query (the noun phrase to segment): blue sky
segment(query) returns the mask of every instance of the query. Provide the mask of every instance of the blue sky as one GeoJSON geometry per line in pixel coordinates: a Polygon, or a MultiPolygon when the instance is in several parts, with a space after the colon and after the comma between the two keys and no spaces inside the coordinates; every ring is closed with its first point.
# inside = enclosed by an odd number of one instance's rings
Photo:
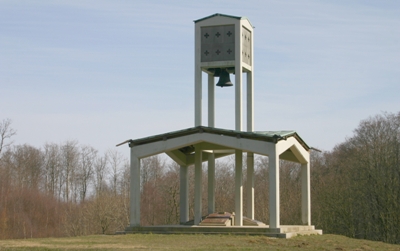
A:
{"type": "MultiPolygon", "coordinates": [[[[36,1],[1,0],[0,5],[0,120],[10,117],[17,132],[14,144],[30,144],[39,148],[46,143],[61,143],[67,140],[76,140],[83,144],[91,145],[100,150],[114,149],[115,145],[123,141],[186,128],[194,126],[194,25],[193,21],[216,13],[247,17],[254,26],[255,123],[255,130],[296,130],[309,145],[324,150],[330,150],[350,136],[361,120],[384,111],[396,113],[400,111],[400,1],[367,1],[307,1],[303,0],[271,1],[182,1],[161,1],[143,0],[127,1],[79,0],[59,1],[42,0],[36,1]]],[[[234,129],[234,88],[216,88],[216,127],[234,129]]],[[[127,147],[118,149],[127,154],[127,147]]],[[[204,111],[207,96],[204,92],[204,111]]]]}

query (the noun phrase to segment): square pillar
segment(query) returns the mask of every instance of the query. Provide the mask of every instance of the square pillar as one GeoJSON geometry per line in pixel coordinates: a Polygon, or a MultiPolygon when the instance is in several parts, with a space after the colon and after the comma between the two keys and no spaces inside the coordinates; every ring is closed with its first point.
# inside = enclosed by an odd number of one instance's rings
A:
{"type": "Polygon", "coordinates": [[[235,74],[235,86],[234,84],[235,90],[235,130],[240,131],[242,131],[242,114],[243,116],[242,109],[242,102],[243,98],[242,91],[242,73],[241,68],[242,70],[242,65],[240,61],[237,61],[235,64],[236,73],[235,74]]]}
{"type": "Polygon", "coordinates": [[[242,172],[242,151],[240,150],[235,150],[235,226],[242,226],[243,224],[243,197],[242,172]]]}
{"type": "Polygon", "coordinates": [[[211,127],[215,127],[215,87],[214,83],[215,83],[214,77],[212,74],[208,74],[208,126],[211,127]]]}
{"type": "Polygon", "coordinates": [[[201,221],[202,217],[202,153],[201,149],[195,148],[195,186],[194,190],[195,195],[194,202],[194,225],[198,225],[201,221]]]}
{"type": "Polygon", "coordinates": [[[302,206],[301,210],[302,218],[302,224],[310,226],[311,224],[311,198],[310,193],[311,195],[310,188],[310,165],[311,164],[307,163],[301,165],[301,190],[302,206]]]}
{"type": "Polygon", "coordinates": [[[215,211],[215,155],[214,153],[210,153],[208,157],[208,214],[214,213],[215,211]]]}
{"type": "Polygon", "coordinates": [[[188,172],[188,167],[186,166],[180,166],[180,223],[183,224],[189,221],[189,191],[188,172]]]}
{"type": "MultiPolygon", "coordinates": [[[[195,71],[194,69],[195,75],[195,87],[194,85],[195,93],[194,107],[195,109],[195,117],[194,121],[195,126],[199,126],[202,125],[202,71],[200,67],[200,57],[199,53],[201,52],[196,52],[195,55],[195,71]]],[[[200,28],[196,26],[195,31],[195,40],[197,41],[199,38],[200,28]]],[[[196,48],[197,51],[200,48],[196,48]]]]}
{"type": "Polygon", "coordinates": [[[253,75],[253,71],[246,73],[247,79],[247,96],[246,101],[247,99],[247,131],[249,132],[253,132],[254,130],[254,92],[253,75]]]}
{"type": "Polygon", "coordinates": [[[276,148],[274,152],[274,153],[269,156],[269,218],[270,216],[269,222],[269,227],[272,228],[279,228],[280,226],[280,203],[279,176],[279,156],[276,151],[276,148]]]}
{"type": "Polygon", "coordinates": [[[140,180],[140,159],[133,154],[133,150],[131,147],[130,164],[130,226],[133,227],[140,226],[140,201],[141,197],[140,180]]]}
{"type": "Polygon", "coordinates": [[[254,220],[254,153],[247,153],[247,217],[254,220]]]}

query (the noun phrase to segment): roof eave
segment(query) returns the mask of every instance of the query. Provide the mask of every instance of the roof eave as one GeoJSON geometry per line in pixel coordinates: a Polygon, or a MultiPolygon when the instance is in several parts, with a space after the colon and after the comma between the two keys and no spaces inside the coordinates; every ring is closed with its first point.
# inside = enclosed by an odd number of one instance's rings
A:
{"type": "Polygon", "coordinates": [[[250,21],[247,17],[243,16],[243,17],[236,16],[223,14],[219,13],[215,13],[215,14],[209,16],[196,20],[193,21],[196,23],[206,20],[207,19],[208,19],[219,16],[223,17],[236,19],[239,20],[247,20],[252,27],[253,27],[250,21]]]}
{"type": "Polygon", "coordinates": [[[137,145],[140,145],[169,139],[188,135],[196,133],[202,133],[204,132],[214,134],[223,135],[241,138],[245,138],[270,142],[276,143],[281,140],[285,140],[290,137],[295,137],[298,142],[308,151],[310,148],[301,138],[295,131],[290,131],[286,134],[280,135],[275,134],[271,136],[269,135],[265,135],[255,132],[247,132],[232,130],[223,129],[211,127],[201,126],[194,127],[185,129],[152,136],[133,140],[127,140],[117,145],[119,146],[128,142],[130,147],[137,145]]]}

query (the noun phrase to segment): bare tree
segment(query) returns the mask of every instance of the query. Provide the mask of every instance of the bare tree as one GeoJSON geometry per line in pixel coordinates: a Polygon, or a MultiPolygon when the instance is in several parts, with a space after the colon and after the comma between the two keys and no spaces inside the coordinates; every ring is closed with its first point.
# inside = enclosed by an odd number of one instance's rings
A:
{"type": "Polygon", "coordinates": [[[282,211],[281,216],[281,223],[287,225],[301,225],[301,189],[300,164],[288,161],[280,160],[280,207],[282,211]]]}
{"type": "Polygon", "coordinates": [[[14,147],[11,155],[10,162],[11,172],[13,173],[14,185],[19,188],[38,189],[41,179],[42,175],[42,171],[43,159],[42,154],[40,150],[34,147],[24,144],[26,145],[19,145],[14,147]]]}
{"type": "MultiPolygon", "coordinates": [[[[222,211],[233,212],[235,207],[234,206],[234,179],[235,175],[234,170],[234,159],[230,158],[226,158],[225,161],[217,161],[215,167],[215,211],[222,211]]],[[[205,181],[208,179],[202,179],[205,181]]],[[[203,196],[204,199],[207,196],[203,196]]],[[[207,204],[208,203],[202,203],[207,204]]]]}
{"type": "Polygon", "coordinates": [[[262,221],[267,223],[269,219],[269,188],[268,184],[269,176],[269,161],[268,157],[262,156],[257,156],[254,161],[255,162],[254,173],[255,178],[254,183],[254,190],[255,212],[255,219],[262,221]]]}
{"type": "Polygon", "coordinates": [[[161,184],[159,184],[160,192],[163,199],[164,207],[163,211],[165,216],[164,219],[164,224],[179,224],[179,174],[180,166],[174,162],[170,164],[168,169],[161,181],[161,184]]]}
{"type": "Polygon", "coordinates": [[[160,185],[165,169],[165,161],[159,154],[154,156],[142,159],[141,167],[141,211],[144,212],[141,216],[141,218],[146,225],[154,225],[163,223],[163,219],[162,209],[163,207],[162,196],[160,193],[160,185]]]}
{"type": "Polygon", "coordinates": [[[102,192],[106,189],[107,184],[106,183],[107,167],[108,159],[108,155],[106,154],[104,154],[104,156],[97,159],[95,163],[95,171],[94,169],[95,175],[94,173],[95,179],[95,184],[96,196],[100,196],[102,192]]]}
{"type": "Polygon", "coordinates": [[[16,134],[16,131],[10,127],[12,122],[10,119],[2,119],[4,120],[0,122],[0,156],[3,149],[11,145],[13,141],[6,143],[6,141],[16,134]]]}
{"type": "Polygon", "coordinates": [[[123,166],[121,178],[119,184],[120,194],[121,200],[121,208],[120,206],[121,214],[121,223],[120,223],[124,228],[129,222],[129,199],[130,179],[130,168],[129,161],[125,160],[123,166]]]}
{"type": "Polygon", "coordinates": [[[60,180],[61,170],[60,147],[56,144],[46,144],[44,147],[44,161],[45,183],[45,189],[47,193],[52,195],[55,197],[59,198],[61,190],[59,186],[60,180]]]}
{"type": "Polygon", "coordinates": [[[123,157],[120,152],[116,151],[110,151],[112,150],[108,151],[109,160],[110,168],[110,182],[111,188],[115,196],[116,195],[117,195],[118,188],[118,184],[120,175],[124,161],[123,157]]]}
{"type": "Polygon", "coordinates": [[[79,152],[77,146],[78,143],[75,141],[68,141],[62,145],[61,148],[62,172],[63,195],[64,198],[67,202],[71,200],[76,202],[76,195],[77,195],[75,178],[76,174],[76,170],[79,162],[79,152]],[[70,197],[72,193],[72,198],[70,197]]]}
{"type": "Polygon", "coordinates": [[[79,184],[79,194],[80,200],[81,202],[85,200],[90,182],[93,176],[95,163],[97,158],[97,150],[90,146],[83,146],[82,148],[81,146],[80,157],[80,162],[79,167],[77,173],[77,181],[79,184]]]}

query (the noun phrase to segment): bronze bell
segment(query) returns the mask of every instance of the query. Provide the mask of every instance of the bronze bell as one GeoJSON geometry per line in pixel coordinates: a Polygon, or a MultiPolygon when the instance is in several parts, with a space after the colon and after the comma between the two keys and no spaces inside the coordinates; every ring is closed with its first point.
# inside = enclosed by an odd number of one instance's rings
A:
{"type": "Polygon", "coordinates": [[[228,87],[233,86],[233,83],[231,82],[229,74],[227,70],[225,69],[220,69],[220,73],[219,74],[220,78],[216,86],[224,87],[228,87]]]}

